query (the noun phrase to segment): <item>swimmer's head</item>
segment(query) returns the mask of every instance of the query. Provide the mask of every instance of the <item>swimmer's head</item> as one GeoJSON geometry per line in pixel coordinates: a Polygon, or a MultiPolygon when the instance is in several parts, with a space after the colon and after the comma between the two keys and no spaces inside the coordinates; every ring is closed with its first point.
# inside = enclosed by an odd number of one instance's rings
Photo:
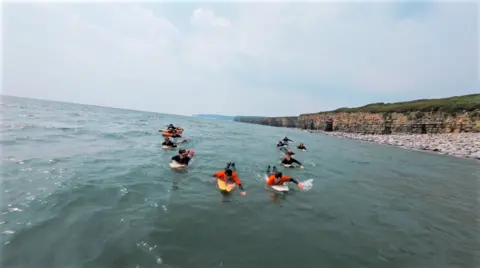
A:
{"type": "Polygon", "coordinates": [[[282,172],[276,172],[275,174],[275,178],[278,179],[280,179],[282,176],[283,175],[282,172]]]}

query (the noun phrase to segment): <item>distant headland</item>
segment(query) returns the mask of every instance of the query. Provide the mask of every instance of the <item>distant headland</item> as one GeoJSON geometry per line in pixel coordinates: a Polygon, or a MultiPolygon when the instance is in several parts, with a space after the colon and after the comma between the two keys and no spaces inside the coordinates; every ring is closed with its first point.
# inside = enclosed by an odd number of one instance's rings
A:
{"type": "Polygon", "coordinates": [[[208,119],[225,120],[233,121],[231,120],[233,120],[235,116],[230,116],[214,114],[196,114],[191,116],[201,118],[208,119]]]}

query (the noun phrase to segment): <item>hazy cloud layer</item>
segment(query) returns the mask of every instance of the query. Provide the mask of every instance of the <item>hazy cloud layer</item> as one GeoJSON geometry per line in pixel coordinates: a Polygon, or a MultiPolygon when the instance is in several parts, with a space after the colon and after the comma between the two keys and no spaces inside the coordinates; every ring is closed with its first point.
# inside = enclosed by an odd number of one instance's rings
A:
{"type": "Polygon", "coordinates": [[[253,115],[291,115],[382,101],[398,101],[419,98],[439,97],[479,92],[478,46],[479,42],[478,1],[469,3],[421,2],[398,2],[280,3],[244,3],[214,4],[165,2],[123,3],[53,4],[49,3],[7,4],[3,6],[3,76],[2,91],[6,94],[189,115],[195,113],[211,113],[253,115]]]}

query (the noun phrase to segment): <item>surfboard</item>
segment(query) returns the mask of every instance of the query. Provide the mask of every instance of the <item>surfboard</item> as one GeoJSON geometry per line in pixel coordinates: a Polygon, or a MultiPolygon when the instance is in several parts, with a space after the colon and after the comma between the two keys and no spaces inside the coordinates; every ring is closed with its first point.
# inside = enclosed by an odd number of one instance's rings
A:
{"type": "MultiPolygon", "coordinates": [[[[289,191],[289,187],[285,184],[283,185],[277,185],[267,186],[269,187],[276,191],[281,192],[287,192],[289,191]]],[[[268,176],[266,175],[264,177],[266,183],[268,180],[268,176]]]]}
{"type": "Polygon", "coordinates": [[[277,191],[282,192],[287,192],[289,191],[289,187],[288,186],[284,184],[285,185],[275,185],[271,186],[271,188],[277,191]]]}
{"type": "MultiPolygon", "coordinates": [[[[167,129],[159,129],[159,133],[160,132],[168,133],[170,131],[167,129]]],[[[177,129],[177,133],[181,134],[183,131],[184,130],[177,129]]]]}
{"type": "Polygon", "coordinates": [[[289,168],[293,168],[293,165],[287,164],[283,164],[284,167],[289,168]]]}
{"type": "Polygon", "coordinates": [[[173,161],[169,163],[170,167],[175,169],[184,168],[188,166],[180,164],[178,162],[174,161],[173,161]]]}
{"type": "Polygon", "coordinates": [[[217,185],[220,190],[224,191],[229,192],[233,191],[236,187],[237,185],[233,183],[228,183],[228,184],[223,181],[224,180],[217,179],[217,185]]]}
{"type": "Polygon", "coordinates": [[[162,149],[169,150],[175,149],[173,147],[165,146],[167,145],[162,145],[162,149]]]}

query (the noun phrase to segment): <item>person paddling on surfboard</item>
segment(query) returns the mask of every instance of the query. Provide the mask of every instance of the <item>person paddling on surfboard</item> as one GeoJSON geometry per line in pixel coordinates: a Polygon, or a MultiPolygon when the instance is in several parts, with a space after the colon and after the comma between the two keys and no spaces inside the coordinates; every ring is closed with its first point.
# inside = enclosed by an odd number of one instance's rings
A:
{"type": "Polygon", "coordinates": [[[303,143],[300,143],[297,147],[298,149],[303,150],[307,150],[303,143]]]}
{"type": "Polygon", "coordinates": [[[194,155],[194,152],[190,150],[180,149],[179,150],[179,154],[175,156],[172,157],[171,160],[176,162],[179,164],[187,166],[189,163],[189,162],[194,155]]]}
{"type": "Polygon", "coordinates": [[[172,141],[171,141],[169,137],[165,137],[164,139],[164,143],[163,141],[162,146],[166,146],[170,148],[175,148],[178,146],[172,141]]]}
{"type": "Polygon", "coordinates": [[[273,168],[273,173],[270,173],[270,166],[268,166],[267,171],[267,173],[269,177],[267,181],[267,186],[282,185],[287,182],[292,182],[296,184],[299,188],[303,188],[303,185],[300,183],[295,179],[291,177],[283,175],[282,172],[277,171],[275,165],[273,168]]]}
{"type": "Polygon", "coordinates": [[[235,183],[238,185],[242,192],[241,193],[242,195],[246,195],[246,193],[241,182],[238,177],[237,173],[231,169],[230,168],[230,167],[235,168],[235,163],[227,163],[225,170],[216,172],[213,176],[220,180],[222,180],[226,183],[228,184],[235,183]]]}
{"type": "MultiPolygon", "coordinates": [[[[183,131],[184,130],[180,127],[176,127],[172,124],[169,124],[166,130],[167,134],[168,133],[175,135],[180,135],[183,131]]],[[[158,131],[164,132],[165,130],[160,130],[158,131]]]]}
{"type": "Polygon", "coordinates": [[[304,168],[305,167],[301,164],[302,163],[292,157],[291,156],[291,155],[287,153],[286,155],[285,153],[285,158],[283,158],[281,163],[285,165],[289,165],[289,166],[293,167],[294,162],[295,163],[301,166],[300,167],[300,168],[304,168]]]}
{"type": "Polygon", "coordinates": [[[284,147],[282,147],[278,148],[284,153],[290,155],[295,155],[295,153],[290,149],[288,149],[284,147]]]}
{"type": "Polygon", "coordinates": [[[277,143],[277,147],[283,148],[283,146],[288,146],[288,144],[283,142],[284,141],[280,141],[277,143]]]}
{"type": "Polygon", "coordinates": [[[284,137],[283,139],[283,143],[288,144],[289,141],[293,142],[294,141],[288,138],[289,137],[284,137]]]}
{"type": "Polygon", "coordinates": [[[169,124],[168,128],[167,126],[167,130],[170,132],[175,132],[173,131],[180,132],[184,130],[180,127],[176,127],[172,124],[169,124]]]}

